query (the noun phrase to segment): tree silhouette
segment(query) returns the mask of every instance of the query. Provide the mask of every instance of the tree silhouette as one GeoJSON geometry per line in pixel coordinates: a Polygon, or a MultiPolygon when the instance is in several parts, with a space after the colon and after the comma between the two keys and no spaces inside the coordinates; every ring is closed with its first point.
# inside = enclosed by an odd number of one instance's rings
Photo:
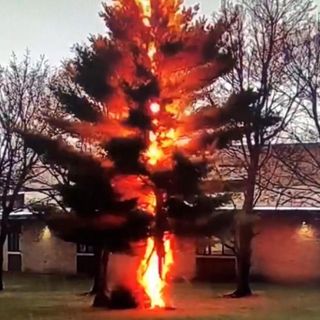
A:
{"type": "MultiPolygon", "coordinates": [[[[40,163],[38,154],[26,146],[23,139],[19,136],[15,130],[18,127],[25,130],[36,127],[39,132],[44,132],[47,128],[46,124],[40,120],[41,114],[47,105],[51,105],[52,99],[48,91],[49,77],[49,68],[43,58],[34,63],[31,60],[28,51],[25,56],[20,62],[13,54],[8,68],[0,69],[0,196],[0,290],[1,292],[4,288],[3,277],[4,247],[7,237],[12,228],[10,221],[10,215],[17,210],[17,202],[21,192],[25,191],[26,187],[32,185],[40,177],[44,170],[40,163]]],[[[50,106],[54,109],[54,105],[50,106]]]]}

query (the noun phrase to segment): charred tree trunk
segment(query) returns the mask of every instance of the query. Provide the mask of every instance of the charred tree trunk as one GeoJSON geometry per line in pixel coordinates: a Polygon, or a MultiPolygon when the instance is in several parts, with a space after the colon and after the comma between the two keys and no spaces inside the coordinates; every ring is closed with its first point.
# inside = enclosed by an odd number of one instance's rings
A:
{"type": "Polygon", "coordinates": [[[107,275],[109,259],[109,251],[102,249],[104,250],[100,250],[99,269],[99,274],[95,280],[97,280],[97,283],[95,283],[96,287],[96,291],[94,300],[93,305],[93,307],[102,308],[109,308],[110,304],[109,290],[108,285],[108,275],[107,275]]]}

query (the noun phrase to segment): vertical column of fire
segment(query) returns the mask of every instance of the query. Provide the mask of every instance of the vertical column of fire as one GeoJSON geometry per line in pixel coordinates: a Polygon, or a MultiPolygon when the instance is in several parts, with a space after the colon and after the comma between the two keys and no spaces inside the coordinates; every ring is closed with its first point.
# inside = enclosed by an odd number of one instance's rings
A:
{"type": "MultiPolygon", "coordinates": [[[[153,213],[155,216],[155,231],[152,237],[147,238],[146,251],[138,269],[138,281],[143,288],[150,301],[150,308],[158,308],[168,307],[164,295],[164,291],[166,284],[166,280],[170,267],[173,263],[172,247],[170,234],[166,233],[165,229],[165,214],[163,206],[163,202],[165,199],[165,194],[159,190],[154,189],[148,200],[148,205],[153,208],[153,213]]],[[[149,131],[148,138],[148,147],[145,156],[150,167],[156,167],[161,160],[165,157],[165,153],[163,149],[163,139],[169,140],[171,131],[160,130],[158,117],[161,112],[161,105],[155,101],[149,102],[149,111],[152,116],[153,129],[149,131]]],[[[152,14],[151,9],[150,0],[136,0],[142,11],[144,17],[143,22],[147,27],[151,27],[150,20],[152,14]]],[[[148,45],[148,53],[152,66],[152,72],[156,72],[155,57],[157,52],[155,42],[151,41],[148,45]]],[[[172,138],[172,145],[175,143],[172,138]]]]}

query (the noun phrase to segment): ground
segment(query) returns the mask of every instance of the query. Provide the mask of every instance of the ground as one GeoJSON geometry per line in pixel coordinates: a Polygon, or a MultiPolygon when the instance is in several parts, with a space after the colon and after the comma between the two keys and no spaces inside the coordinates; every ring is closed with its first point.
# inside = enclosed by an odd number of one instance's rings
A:
{"type": "Polygon", "coordinates": [[[69,278],[53,276],[6,275],[6,291],[0,294],[0,320],[98,320],[106,319],[110,320],[117,319],[147,319],[216,320],[320,320],[320,287],[306,286],[284,287],[272,285],[254,285],[256,295],[250,298],[241,299],[237,300],[222,298],[221,295],[231,289],[232,285],[177,284],[173,285],[173,299],[178,309],[174,311],[145,310],[115,311],[96,310],[90,307],[90,298],[82,296],[81,293],[88,289],[91,282],[87,279],[69,278]]]}

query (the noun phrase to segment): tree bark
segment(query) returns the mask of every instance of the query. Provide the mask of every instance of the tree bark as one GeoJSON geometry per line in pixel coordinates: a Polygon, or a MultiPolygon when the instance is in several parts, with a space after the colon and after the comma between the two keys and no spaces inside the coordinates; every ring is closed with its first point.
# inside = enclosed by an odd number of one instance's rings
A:
{"type": "Polygon", "coordinates": [[[102,308],[109,308],[110,304],[109,292],[108,285],[108,274],[107,276],[109,257],[109,251],[105,250],[101,250],[101,254],[99,266],[99,277],[96,290],[97,289],[94,300],[93,305],[93,307],[102,308]]]}
{"type": "Polygon", "coordinates": [[[4,286],[3,273],[4,254],[4,249],[2,244],[1,243],[0,250],[0,292],[4,290],[4,286]]]}
{"type": "Polygon", "coordinates": [[[92,286],[90,290],[80,295],[88,296],[86,295],[92,296],[96,295],[98,291],[100,279],[100,271],[101,259],[102,249],[99,247],[94,247],[94,262],[93,260],[94,266],[94,274],[89,274],[94,277],[93,278],[92,286]]]}
{"type": "Polygon", "coordinates": [[[8,224],[6,215],[3,212],[3,216],[1,221],[0,234],[0,291],[3,291],[4,289],[3,269],[4,259],[4,244],[7,236],[8,230],[8,224]]]}
{"type": "Polygon", "coordinates": [[[237,282],[237,286],[236,290],[231,295],[236,298],[241,297],[250,296],[252,293],[250,286],[250,279],[251,257],[251,253],[252,231],[252,225],[253,224],[249,223],[244,225],[239,226],[239,246],[238,251],[236,257],[237,258],[236,265],[237,282]]]}
{"type": "Polygon", "coordinates": [[[237,259],[236,263],[237,285],[236,290],[231,294],[229,296],[236,298],[244,297],[252,295],[252,292],[250,286],[251,253],[252,240],[254,235],[253,228],[254,226],[252,217],[254,213],[253,209],[254,205],[255,188],[256,180],[256,176],[258,172],[259,158],[259,150],[257,149],[251,153],[251,161],[248,173],[247,185],[243,208],[243,217],[240,217],[236,227],[236,259],[237,259]]]}
{"type": "Polygon", "coordinates": [[[100,278],[100,267],[101,261],[102,249],[98,247],[95,247],[94,250],[94,265],[95,263],[94,272],[94,277],[92,287],[89,293],[90,295],[94,295],[97,294],[99,286],[100,278]]]}

